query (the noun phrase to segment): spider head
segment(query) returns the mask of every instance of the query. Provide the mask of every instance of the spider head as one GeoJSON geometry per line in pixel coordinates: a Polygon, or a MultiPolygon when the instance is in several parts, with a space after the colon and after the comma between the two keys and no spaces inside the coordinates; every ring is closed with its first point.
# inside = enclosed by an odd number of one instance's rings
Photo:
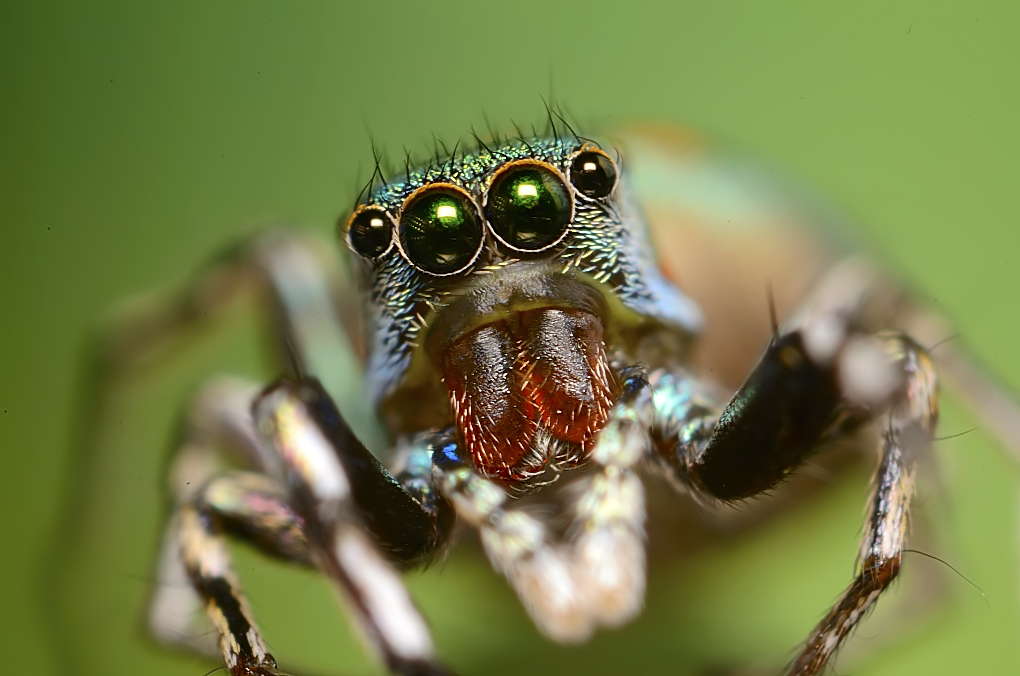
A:
{"type": "Polygon", "coordinates": [[[579,139],[548,138],[516,141],[436,161],[372,192],[341,225],[341,236],[361,260],[370,340],[369,385],[386,423],[395,434],[445,425],[453,418],[478,467],[488,475],[514,481],[538,472],[549,461],[573,462],[582,457],[585,446],[601,428],[619,391],[613,363],[620,358],[639,360],[683,349],[677,337],[691,334],[700,320],[696,307],[662,277],[652,255],[646,227],[629,197],[620,162],[598,144],[579,139]]]}

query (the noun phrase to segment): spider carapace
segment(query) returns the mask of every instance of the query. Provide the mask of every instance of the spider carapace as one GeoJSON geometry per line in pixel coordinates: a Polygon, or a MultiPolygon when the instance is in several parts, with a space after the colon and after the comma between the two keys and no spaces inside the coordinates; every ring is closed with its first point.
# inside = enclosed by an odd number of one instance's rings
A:
{"type": "MultiPolygon", "coordinates": [[[[321,570],[340,588],[360,628],[391,671],[402,674],[445,673],[425,625],[394,569],[426,559],[443,546],[455,521],[475,527],[491,564],[508,580],[539,629],[553,641],[576,642],[635,617],[645,597],[644,489],[639,474],[653,468],[687,494],[708,500],[737,501],[771,489],[823,444],[878,419],[880,460],[856,577],[788,664],[789,674],[818,674],[899,570],[917,461],[928,450],[937,416],[936,379],[930,359],[911,337],[868,324],[862,310],[876,280],[853,262],[833,266],[795,317],[776,329],[756,365],[732,397],[694,371],[688,356],[704,322],[698,306],[665,276],[655,259],[646,225],[630,191],[621,159],[613,149],[570,134],[497,140],[373,184],[338,230],[359,263],[368,343],[367,389],[394,444],[383,464],[356,437],[324,389],[304,368],[309,351],[303,340],[337,312],[315,281],[314,263],[295,239],[283,237],[247,249],[243,264],[260,271],[277,301],[294,373],[258,393],[232,382],[217,382],[199,396],[194,415],[219,442],[191,446],[232,446],[242,470],[210,470],[179,493],[161,569],[163,579],[185,578],[215,627],[224,663],[234,676],[279,673],[244,599],[222,539],[227,534],[246,539],[272,555],[321,570]],[[542,501],[547,494],[569,526],[554,528],[518,500],[542,501]]],[[[183,621],[168,594],[157,594],[152,617],[156,632],[170,641],[183,621]]]]}

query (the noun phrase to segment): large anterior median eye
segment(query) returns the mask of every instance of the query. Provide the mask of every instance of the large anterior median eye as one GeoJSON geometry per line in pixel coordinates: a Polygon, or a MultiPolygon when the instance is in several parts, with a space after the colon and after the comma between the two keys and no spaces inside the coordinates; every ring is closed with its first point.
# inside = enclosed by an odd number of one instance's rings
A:
{"type": "Polygon", "coordinates": [[[346,233],[347,242],[353,251],[367,258],[376,258],[389,250],[392,240],[393,222],[391,217],[382,208],[363,206],[356,210],[349,220],[346,233]]]}
{"type": "Polygon", "coordinates": [[[612,159],[601,150],[587,144],[572,158],[569,173],[571,182],[578,191],[586,197],[596,199],[607,197],[612,191],[617,183],[618,173],[616,166],[612,159]]]}
{"type": "Polygon", "coordinates": [[[495,175],[488,189],[485,202],[486,217],[495,235],[505,244],[514,249],[530,252],[542,251],[554,245],[563,238],[573,217],[573,199],[562,175],[551,166],[541,162],[526,160],[507,164],[495,175]]]}
{"type": "Polygon", "coordinates": [[[413,265],[427,273],[438,276],[455,274],[464,270],[474,261],[481,249],[483,240],[483,227],[478,209],[471,197],[459,187],[444,183],[436,183],[420,188],[406,200],[399,217],[399,244],[405,256],[413,265]]]}

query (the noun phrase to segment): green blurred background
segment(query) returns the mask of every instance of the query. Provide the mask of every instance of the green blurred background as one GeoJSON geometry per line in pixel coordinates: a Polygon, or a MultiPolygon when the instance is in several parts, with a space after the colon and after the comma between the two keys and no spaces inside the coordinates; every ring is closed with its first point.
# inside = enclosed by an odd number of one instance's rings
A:
{"type": "MultiPolygon", "coordinates": [[[[225,369],[264,378],[255,316],[241,316],[178,358],[127,381],[100,427],[104,445],[92,459],[73,459],[73,400],[88,328],[117,299],[178,279],[223,245],[268,222],[299,223],[328,234],[370,166],[369,136],[392,154],[431,147],[432,133],[451,141],[473,126],[543,123],[541,96],[553,95],[588,128],[602,130],[637,120],[692,125],[800,176],[852,215],[869,246],[957,322],[965,343],[1007,383],[1020,388],[1020,324],[1017,320],[1020,126],[1020,3],[826,3],[448,2],[422,3],[94,2],[14,2],[0,6],[0,271],[4,323],[0,338],[0,447],[3,457],[0,643],[9,673],[202,674],[213,664],[154,648],[138,628],[158,537],[162,459],[182,396],[208,371],[225,369]],[[53,529],[69,496],[76,518],[53,545],[53,529]]],[[[652,570],[648,610],[643,621],[577,649],[554,649],[537,637],[503,583],[477,561],[470,548],[409,582],[434,626],[440,650],[462,673],[574,672],[718,673],[741,664],[766,672],[782,662],[849,579],[867,489],[866,470],[859,469],[774,522],[652,570]]],[[[944,576],[926,607],[864,625],[840,674],[1015,673],[1020,659],[1017,471],[994,441],[980,430],[937,445],[942,489],[922,493],[919,510],[934,533],[930,547],[983,588],[988,601],[955,576],[944,576]]],[[[270,641],[284,665],[317,673],[372,673],[320,579],[265,563],[241,549],[239,566],[270,641]]],[[[948,435],[976,424],[949,396],[941,429],[948,435]]],[[[906,572],[923,578],[939,565],[913,556],[906,572]]]]}

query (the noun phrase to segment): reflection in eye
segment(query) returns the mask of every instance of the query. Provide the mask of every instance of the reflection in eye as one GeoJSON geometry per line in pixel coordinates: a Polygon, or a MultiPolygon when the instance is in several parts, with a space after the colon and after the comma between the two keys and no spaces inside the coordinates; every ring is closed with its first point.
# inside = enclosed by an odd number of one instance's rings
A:
{"type": "Polygon", "coordinates": [[[537,189],[534,185],[530,184],[520,184],[517,189],[517,193],[519,197],[537,197],[538,193],[537,189]]]}

